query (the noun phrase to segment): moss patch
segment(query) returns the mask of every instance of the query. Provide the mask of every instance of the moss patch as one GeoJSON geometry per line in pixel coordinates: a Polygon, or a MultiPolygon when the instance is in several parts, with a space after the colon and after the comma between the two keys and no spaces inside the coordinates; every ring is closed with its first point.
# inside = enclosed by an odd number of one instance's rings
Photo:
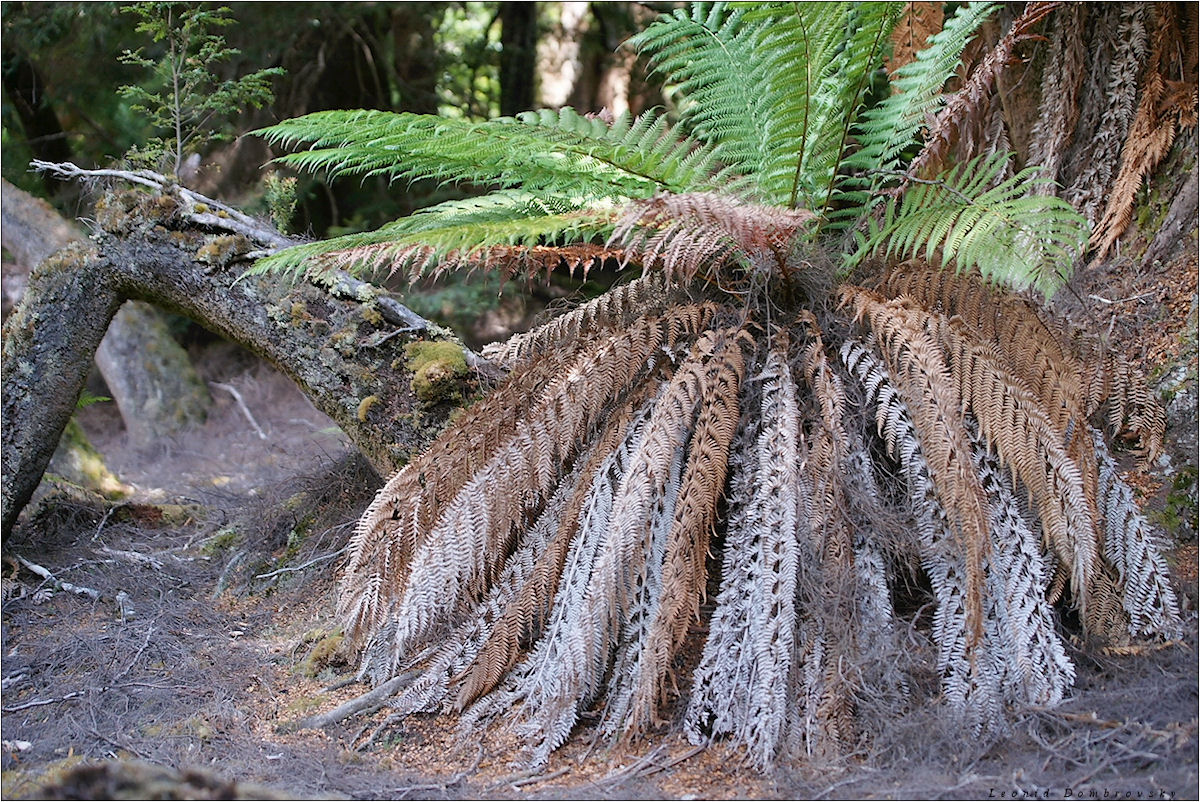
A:
{"type": "Polygon", "coordinates": [[[461,401],[463,397],[463,382],[469,374],[462,348],[453,342],[435,342],[423,341],[408,344],[405,349],[407,367],[412,373],[411,387],[415,395],[428,406],[445,402],[454,403],[461,401]]]}
{"type": "Polygon", "coordinates": [[[336,663],[342,662],[341,649],[344,639],[343,631],[339,628],[331,632],[325,633],[315,638],[310,638],[306,635],[305,640],[316,642],[298,666],[298,671],[305,676],[315,678],[325,669],[336,663]]]}
{"type": "Polygon", "coordinates": [[[246,237],[239,235],[223,235],[214,238],[196,251],[195,256],[197,261],[219,267],[224,267],[238,257],[250,251],[252,246],[250,242],[246,237]]]}

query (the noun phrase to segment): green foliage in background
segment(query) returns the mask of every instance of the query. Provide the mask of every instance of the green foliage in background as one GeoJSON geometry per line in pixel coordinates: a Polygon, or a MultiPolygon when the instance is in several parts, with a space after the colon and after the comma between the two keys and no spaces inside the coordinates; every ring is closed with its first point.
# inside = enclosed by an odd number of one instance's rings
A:
{"type": "Polygon", "coordinates": [[[281,68],[261,69],[239,78],[222,80],[213,71],[214,66],[239,54],[238,50],[227,45],[225,39],[211,31],[234,24],[226,6],[211,10],[195,4],[168,2],[143,2],[124,7],[122,11],[133,14],[139,20],[135,31],[147,36],[163,51],[156,56],[147,53],[145,48],[124,51],[119,58],[121,63],[148,69],[153,77],[148,85],[134,84],[121,86],[118,93],[132,102],[130,111],[145,115],[154,130],[166,132],[166,136],[154,136],[128,154],[131,161],[154,167],[165,157],[172,173],[179,174],[188,153],[231,137],[231,114],[248,107],[259,108],[273,101],[270,78],[284,74],[281,68]]]}

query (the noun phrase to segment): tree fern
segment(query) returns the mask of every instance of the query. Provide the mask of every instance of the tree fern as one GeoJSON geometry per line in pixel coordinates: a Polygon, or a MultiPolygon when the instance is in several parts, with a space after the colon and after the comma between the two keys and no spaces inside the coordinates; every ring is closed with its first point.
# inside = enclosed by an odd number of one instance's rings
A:
{"type": "MultiPolygon", "coordinates": [[[[930,640],[945,705],[974,730],[1000,725],[1011,706],[1059,702],[1073,679],[1052,602],[1075,607],[1088,635],[1120,639],[1176,635],[1180,616],[1158,546],[1089,426],[1135,437],[1150,454],[1162,444],[1162,414],[1139,377],[988,282],[1054,291],[1088,239],[1082,220],[1065,202],[1036,194],[1036,167],[1008,176],[1011,154],[982,155],[931,175],[913,168],[912,152],[930,153],[928,120],[970,113],[972,97],[951,104],[941,89],[994,4],[963,5],[885,94],[881,66],[900,4],[769,4],[750,6],[700,5],[662,17],[632,41],[667,82],[681,119],[654,113],[609,122],[565,109],[479,123],[376,112],[325,112],[265,130],[274,143],[311,145],[285,161],[338,174],[468,183],[491,194],[432,207],[377,230],[279,253],[261,266],[296,270],[308,263],[421,271],[466,265],[514,271],[612,256],[649,274],[489,352],[509,373],[505,380],[384,486],[355,531],[338,603],[349,635],[363,650],[360,675],[377,683],[392,680],[403,663],[419,670],[399,699],[400,711],[458,710],[468,731],[510,712],[540,767],[586,717],[611,741],[651,734],[678,694],[686,736],[699,745],[727,736],[761,767],[794,755],[831,753],[865,738],[854,700],[869,699],[891,649],[908,668],[922,653],[897,647],[898,632],[930,640]],[[835,266],[852,268],[870,256],[917,258],[871,288],[836,283],[835,266]],[[690,684],[675,682],[709,580],[720,585],[690,684]],[[930,626],[895,603],[896,577],[922,575],[934,604],[930,626]],[[839,254],[848,229],[858,249],[839,254]]],[[[988,87],[1017,38],[1012,32],[984,58],[988,87]]],[[[1046,6],[1017,20],[1026,39],[1046,6]]]]}

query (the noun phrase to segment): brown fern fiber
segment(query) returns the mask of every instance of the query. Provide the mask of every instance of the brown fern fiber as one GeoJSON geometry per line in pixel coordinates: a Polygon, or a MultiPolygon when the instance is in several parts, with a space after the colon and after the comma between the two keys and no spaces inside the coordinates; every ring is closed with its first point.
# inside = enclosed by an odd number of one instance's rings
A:
{"type": "Polygon", "coordinates": [[[939,316],[934,323],[964,407],[974,415],[984,439],[1014,475],[1028,488],[1039,511],[1045,532],[1063,564],[1071,566],[1072,584],[1079,609],[1086,614],[1092,581],[1101,554],[1098,541],[1099,519],[1094,492],[1089,505],[1082,469],[1068,455],[1058,434],[1044,414],[1039,402],[1005,367],[996,350],[973,342],[949,319],[939,316]]]}
{"type": "Polygon", "coordinates": [[[549,355],[516,372],[496,392],[473,407],[459,423],[446,430],[424,454],[392,478],[363,516],[353,542],[347,568],[343,575],[338,608],[355,640],[381,623],[384,609],[404,592],[410,561],[445,506],[498,451],[517,437],[526,438],[531,448],[520,452],[535,457],[522,471],[500,473],[512,493],[489,497],[499,503],[490,518],[494,525],[477,535],[488,544],[483,567],[468,588],[470,596],[481,593],[507,553],[506,544],[527,509],[515,502],[527,492],[540,493],[567,455],[604,405],[623,390],[664,344],[671,348],[679,337],[697,335],[717,309],[712,304],[679,306],[658,318],[640,319],[628,331],[612,333],[597,348],[580,353],[564,372],[564,352],[549,355]],[[533,420],[527,420],[523,409],[532,409],[533,420]]]}
{"type": "MultiPolygon", "coordinates": [[[[1013,50],[1020,43],[1034,38],[1033,29],[1060,4],[1056,2],[1030,2],[1008,31],[972,72],[962,89],[951,98],[929,127],[924,146],[909,166],[909,175],[918,177],[936,174],[963,128],[988,101],[997,78],[1013,57],[1013,50]]],[[[902,181],[901,192],[906,187],[902,181]]]]}
{"type": "Polygon", "coordinates": [[[1069,442],[1073,457],[1083,454],[1077,441],[1083,431],[1082,423],[1103,407],[1107,408],[1110,434],[1139,439],[1142,461],[1149,462],[1161,453],[1166,414],[1138,371],[1122,358],[1103,347],[1095,339],[1055,321],[1025,298],[983,284],[977,273],[957,275],[914,259],[897,266],[882,283],[883,292],[891,297],[907,296],[922,308],[961,318],[980,340],[999,346],[1008,366],[1037,396],[1056,431],[1069,442]]]}
{"type": "Polygon", "coordinates": [[[967,622],[973,645],[978,643],[983,633],[982,612],[983,562],[990,536],[990,515],[986,497],[974,467],[967,435],[962,422],[960,394],[949,372],[940,346],[925,328],[926,314],[917,312],[898,301],[888,301],[870,290],[846,286],[841,291],[843,302],[854,303],[856,319],[868,322],[890,373],[909,410],[941,501],[957,534],[964,557],[967,575],[967,622]]]}
{"type": "Polygon", "coordinates": [[[752,266],[786,275],[789,271],[787,260],[792,240],[816,216],[808,210],[791,210],[742,202],[728,195],[713,193],[661,195],[651,199],[630,202],[617,223],[609,242],[622,246],[631,258],[638,258],[646,268],[663,270],[669,278],[677,276],[688,282],[699,273],[714,274],[731,261],[747,254],[762,255],[765,264],[752,266]]]}
{"type": "Polygon", "coordinates": [[[1197,78],[1193,53],[1186,67],[1180,56],[1184,52],[1181,34],[1184,26],[1174,3],[1155,3],[1156,21],[1151,37],[1152,50],[1144,72],[1141,100],[1121,154],[1121,169],[1111,189],[1105,211],[1089,242],[1096,263],[1103,259],[1130,223],[1137,193],[1143,181],[1169,152],[1179,126],[1195,126],[1197,111],[1197,78]]]}
{"type": "Polygon", "coordinates": [[[624,439],[628,425],[657,389],[659,382],[645,382],[631,394],[619,412],[613,416],[599,437],[557,531],[538,561],[532,576],[510,603],[497,621],[489,638],[470,667],[453,681],[461,683],[455,704],[456,710],[461,711],[474,701],[494,689],[507,671],[515,664],[524,642],[537,631],[545,620],[557,589],[567,552],[578,528],[580,514],[594,475],[604,460],[624,439]]]}
{"type": "Polygon", "coordinates": [[[738,391],[745,371],[743,349],[748,338],[743,330],[725,329],[715,338],[724,345],[706,366],[699,413],[689,447],[687,462],[680,484],[672,526],[667,539],[659,607],[649,629],[634,693],[627,735],[636,736],[657,722],[657,709],[667,702],[669,672],[687,633],[689,622],[697,616],[707,580],[706,560],[711,532],[716,523],[717,503],[724,490],[729,450],[739,417],[738,391]]]}

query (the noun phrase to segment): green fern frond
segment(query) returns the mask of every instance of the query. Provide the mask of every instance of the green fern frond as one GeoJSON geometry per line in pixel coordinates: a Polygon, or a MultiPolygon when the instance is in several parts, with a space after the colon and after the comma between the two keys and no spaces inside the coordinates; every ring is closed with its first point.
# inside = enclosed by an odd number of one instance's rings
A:
{"type": "Polygon", "coordinates": [[[905,258],[921,254],[932,262],[938,256],[944,265],[953,259],[960,271],[977,267],[985,278],[1019,288],[1034,287],[1048,297],[1061,287],[1088,238],[1087,223],[1069,204],[1055,197],[1034,194],[1030,190],[1042,181],[1035,166],[991,186],[1004,171],[1011,154],[997,154],[954,167],[934,181],[914,181],[901,199],[891,199],[886,204],[881,225],[872,222],[853,261],[883,249],[887,256],[905,258]]]}
{"type": "Polygon", "coordinates": [[[449,201],[427,208],[371,231],[351,234],[289,248],[258,261],[250,272],[254,274],[272,272],[296,275],[322,256],[349,252],[337,265],[355,274],[386,268],[392,271],[418,266],[421,270],[432,261],[454,254],[457,261],[463,262],[496,246],[528,247],[566,242],[603,241],[611,232],[619,209],[612,204],[594,204],[584,211],[569,199],[556,196],[543,197],[517,190],[503,190],[483,197],[449,201]]]}
{"type": "MultiPolygon", "coordinates": [[[[982,25],[999,8],[997,3],[977,2],[963,5],[945,24],[944,29],[931,37],[926,48],[918,52],[915,59],[898,70],[891,84],[892,93],[876,106],[865,111],[856,128],[859,150],[845,161],[848,168],[863,170],[874,169],[893,170],[898,168],[902,151],[915,143],[921,128],[944,104],[943,88],[959,67],[964,48],[982,25]]],[[[876,174],[871,184],[874,189],[881,186],[880,174],[876,174]]]]}
{"type": "Polygon", "coordinates": [[[882,64],[884,42],[898,16],[899,3],[769,3],[746,10],[739,6],[701,4],[660,19],[630,41],[675,88],[680,100],[682,122],[701,140],[713,146],[715,156],[737,173],[749,178],[751,199],[763,204],[820,209],[827,203],[840,158],[845,152],[850,126],[860,110],[868,78],[882,64]]]}
{"type": "Polygon", "coordinates": [[[758,181],[767,202],[822,211],[828,207],[840,164],[846,155],[853,124],[864,107],[864,100],[871,78],[882,66],[887,39],[904,6],[899,3],[775,3],[755,9],[748,17],[768,23],[761,44],[770,77],[769,90],[773,110],[768,131],[771,153],[758,181]]]}
{"type": "Polygon", "coordinates": [[[610,125],[599,119],[589,119],[568,108],[558,112],[527,112],[515,118],[502,118],[479,123],[419,114],[376,111],[325,111],[282,122],[256,132],[274,144],[294,146],[307,142],[311,149],[281,157],[279,161],[306,171],[324,170],[332,176],[383,175],[393,180],[433,180],[443,183],[466,182],[498,188],[521,187],[530,192],[551,191],[560,195],[598,198],[647,197],[661,191],[680,191],[708,180],[714,165],[710,152],[675,134],[662,116],[649,111],[635,120],[625,116],[610,125]]]}
{"type": "Polygon", "coordinates": [[[763,92],[766,77],[764,60],[756,55],[764,23],[745,25],[743,10],[723,3],[693,5],[691,12],[681,9],[652,23],[647,29],[631,38],[628,44],[649,57],[653,69],[663,75],[679,101],[681,120],[697,138],[712,146],[714,157],[738,173],[752,176],[760,173],[767,143],[769,107],[763,92]]]}

